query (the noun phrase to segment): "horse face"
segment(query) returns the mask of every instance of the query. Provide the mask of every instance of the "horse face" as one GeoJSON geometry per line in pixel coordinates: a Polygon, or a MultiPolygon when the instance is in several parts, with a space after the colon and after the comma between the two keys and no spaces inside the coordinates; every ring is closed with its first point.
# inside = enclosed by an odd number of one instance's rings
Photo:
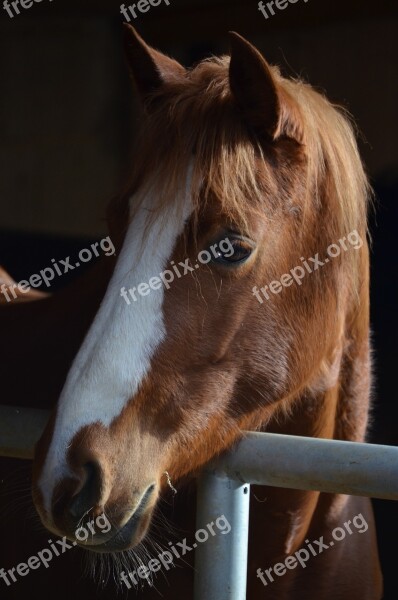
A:
{"type": "MultiPolygon", "coordinates": [[[[197,165],[194,153],[175,192],[175,202],[159,207],[155,201],[163,180],[155,169],[149,177],[149,184],[139,186],[128,202],[131,215],[115,270],[100,308],[70,370],[55,413],[37,447],[34,474],[34,500],[46,528],[72,539],[79,522],[86,514],[96,516],[104,512],[113,524],[111,531],[97,533],[86,546],[99,552],[125,549],[137,545],[146,533],[159,494],[169,480],[191,473],[235,441],[243,428],[256,427],[264,420],[267,409],[276,399],[286,396],[293,374],[288,372],[289,338],[281,334],[284,325],[275,317],[279,307],[272,302],[261,310],[251,291],[258,282],[272,280],[273,272],[282,272],[288,249],[279,240],[294,237],[294,211],[288,202],[269,203],[269,213],[260,218],[256,203],[246,202],[244,219],[239,219],[218,194],[210,179],[201,173],[201,210],[194,200],[197,165]]],[[[270,108],[262,120],[257,120],[250,106],[252,125],[268,143],[265,160],[252,149],[255,186],[274,199],[283,188],[286,197],[301,169],[299,147],[287,138],[272,144],[278,125],[278,101],[274,84],[264,59],[246,42],[235,37],[229,75],[232,102],[222,108],[235,120],[245,114],[245,93],[251,94],[246,75],[252,71],[262,101],[270,108]]],[[[134,63],[136,82],[143,96],[168,81],[183,95],[185,71],[171,60],[148,48],[135,34],[129,32],[128,49],[134,63]]]]}

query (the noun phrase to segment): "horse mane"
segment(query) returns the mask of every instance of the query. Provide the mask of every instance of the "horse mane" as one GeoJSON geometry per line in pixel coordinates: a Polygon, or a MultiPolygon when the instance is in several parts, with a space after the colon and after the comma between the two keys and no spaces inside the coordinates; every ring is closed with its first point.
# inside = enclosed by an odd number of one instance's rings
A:
{"type": "MultiPolygon", "coordinates": [[[[185,181],[189,165],[193,160],[192,195],[196,215],[206,202],[216,197],[225,216],[246,226],[246,211],[256,209],[262,215],[280,200],[280,187],[276,185],[273,160],[267,160],[267,148],[254,137],[240,115],[232,97],[229,84],[229,56],[204,60],[187,72],[186,78],[169,81],[148,100],[142,127],[137,139],[132,176],[123,196],[125,202],[139,187],[141,199],[151,186],[155,189],[158,207],[176,203],[176,193],[185,181]],[[259,157],[265,159],[259,169],[259,157]]],[[[290,203],[301,215],[299,234],[303,240],[314,226],[314,219],[322,219],[322,242],[325,246],[354,230],[366,237],[367,207],[371,192],[358,151],[353,123],[345,110],[329,102],[327,98],[308,84],[298,79],[288,79],[282,76],[278,67],[272,66],[271,70],[280,99],[281,111],[276,138],[293,140],[302,153],[304,167],[303,198],[289,198],[290,203]]],[[[345,259],[356,279],[358,273],[358,253],[350,252],[345,259]]]]}

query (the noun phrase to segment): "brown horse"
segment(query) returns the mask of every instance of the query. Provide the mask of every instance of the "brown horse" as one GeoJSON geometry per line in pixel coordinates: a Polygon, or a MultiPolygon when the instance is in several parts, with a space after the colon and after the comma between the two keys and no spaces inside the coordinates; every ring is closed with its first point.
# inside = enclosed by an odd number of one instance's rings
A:
{"type": "MultiPolygon", "coordinates": [[[[369,190],[348,117],[305,83],[284,79],[250,43],[231,33],[231,57],[211,58],[189,70],[145,44],[133,29],[126,25],[126,49],[131,72],[144,108],[131,182],[109,208],[109,227],[118,258],[101,260],[90,275],[53,297],[2,306],[0,318],[14,332],[3,360],[25,370],[15,403],[43,406],[57,406],[35,453],[33,487],[34,502],[46,529],[73,540],[80,520],[105,512],[113,524],[110,532],[96,534],[86,547],[97,553],[129,551],[151,535],[160,501],[167,493],[170,481],[178,488],[173,507],[162,507],[178,528],[194,530],[195,507],[189,489],[202,465],[234,444],[246,429],[355,441],[364,440],[368,418],[370,378],[368,260],[366,215],[369,190]],[[26,331],[22,349],[16,331],[26,331]]],[[[249,549],[248,598],[380,600],[382,585],[370,499],[311,492],[260,488],[252,496],[249,549]],[[257,570],[266,569],[298,550],[308,539],[331,539],[331,532],[360,514],[369,526],[365,535],[352,535],[265,587],[257,570]]],[[[156,588],[168,599],[192,598],[193,571],[187,556],[185,568],[167,571],[167,580],[156,578],[156,588]]],[[[139,598],[157,598],[158,592],[145,585],[139,598]]],[[[4,398],[13,387],[4,376],[4,398]]],[[[163,546],[169,539],[164,527],[163,546]]]]}

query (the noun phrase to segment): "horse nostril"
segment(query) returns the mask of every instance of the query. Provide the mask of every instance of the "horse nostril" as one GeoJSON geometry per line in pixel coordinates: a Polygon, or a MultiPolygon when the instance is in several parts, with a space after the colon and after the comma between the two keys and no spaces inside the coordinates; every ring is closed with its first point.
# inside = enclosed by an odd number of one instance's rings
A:
{"type": "Polygon", "coordinates": [[[69,508],[69,514],[75,519],[79,519],[87,512],[96,505],[100,497],[102,480],[101,475],[101,470],[99,464],[94,462],[89,462],[84,465],[85,475],[85,480],[83,486],[77,494],[72,499],[69,508]]]}

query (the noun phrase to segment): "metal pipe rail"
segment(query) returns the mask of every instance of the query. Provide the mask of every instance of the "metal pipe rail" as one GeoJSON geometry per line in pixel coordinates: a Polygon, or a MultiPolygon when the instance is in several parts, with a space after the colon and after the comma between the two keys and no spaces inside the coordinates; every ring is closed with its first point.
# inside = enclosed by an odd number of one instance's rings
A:
{"type": "Polygon", "coordinates": [[[206,466],[199,479],[197,517],[197,529],[204,528],[222,514],[232,526],[230,534],[210,537],[205,544],[198,545],[195,556],[195,587],[194,600],[246,600],[247,556],[249,516],[249,484],[354,495],[393,500],[398,500],[398,447],[264,433],[247,433],[235,449],[206,466]]]}
{"type": "Polygon", "coordinates": [[[206,467],[207,473],[223,478],[227,477],[245,483],[303,490],[315,490],[323,492],[344,494],[394,500],[398,500],[398,447],[343,441],[265,433],[247,433],[236,449],[206,467]]]}
{"type": "MultiPolygon", "coordinates": [[[[398,447],[264,433],[247,433],[234,449],[206,466],[199,479],[198,490],[197,529],[202,529],[223,514],[231,525],[231,532],[227,535],[217,535],[209,538],[206,543],[197,545],[195,560],[195,600],[245,600],[249,517],[249,484],[373,497],[398,501],[398,447]]],[[[0,456],[23,458],[33,458],[34,445],[39,438],[49,415],[48,411],[0,406],[0,456]]]]}

